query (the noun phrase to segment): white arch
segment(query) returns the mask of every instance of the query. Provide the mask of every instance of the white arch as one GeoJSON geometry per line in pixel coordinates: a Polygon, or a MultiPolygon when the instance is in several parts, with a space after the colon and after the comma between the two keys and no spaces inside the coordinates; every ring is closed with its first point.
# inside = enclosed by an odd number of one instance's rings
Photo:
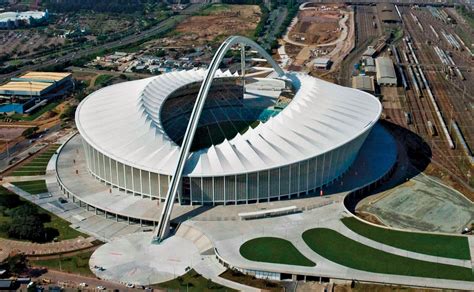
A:
{"type": "Polygon", "coordinates": [[[169,223],[173,206],[176,196],[183,171],[198,124],[199,119],[202,111],[210,88],[216,72],[222,60],[229,49],[236,44],[248,45],[259,52],[271,65],[280,78],[286,74],[283,71],[267,52],[255,42],[245,37],[239,36],[231,36],[224,41],[218,49],[211,62],[206,75],[202,83],[195,103],[190,118],[190,120],[183,138],[178,161],[174,174],[170,183],[160,219],[156,233],[156,239],[159,243],[169,234],[169,223]]]}

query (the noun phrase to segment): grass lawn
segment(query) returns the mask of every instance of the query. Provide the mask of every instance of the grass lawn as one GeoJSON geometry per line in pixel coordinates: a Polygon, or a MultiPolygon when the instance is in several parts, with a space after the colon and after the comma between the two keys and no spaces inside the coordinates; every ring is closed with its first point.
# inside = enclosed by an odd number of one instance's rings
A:
{"type": "Polygon", "coordinates": [[[231,10],[231,6],[228,4],[214,4],[210,5],[201,11],[200,10],[199,15],[205,16],[219,13],[225,11],[229,11],[231,10]]]}
{"type": "Polygon", "coordinates": [[[96,79],[94,85],[96,87],[101,87],[107,84],[107,82],[113,78],[114,77],[113,75],[105,74],[100,74],[96,79]]]}
{"type": "Polygon", "coordinates": [[[474,281],[474,277],[472,269],[456,266],[429,262],[413,259],[392,254],[367,246],[344,236],[333,230],[322,228],[316,228],[305,231],[302,236],[306,244],[315,252],[333,262],[355,269],[376,273],[401,275],[455,280],[474,281]]]}
{"type": "Polygon", "coordinates": [[[387,245],[414,252],[430,255],[458,259],[469,260],[471,259],[468,241],[467,237],[442,235],[437,235],[389,230],[384,228],[378,227],[364,223],[357,219],[352,217],[347,217],[340,220],[347,226],[347,227],[356,233],[373,240],[387,245]]]}
{"type": "MultiPolygon", "coordinates": [[[[88,237],[88,236],[70,227],[70,223],[67,221],[46,210],[45,210],[34,204],[22,198],[15,194],[0,186],[0,196],[7,199],[8,201],[19,200],[18,204],[13,207],[19,207],[27,204],[33,206],[38,209],[38,213],[44,213],[49,214],[50,218],[51,218],[50,222],[45,222],[43,226],[54,228],[59,232],[58,240],[63,240],[76,238],[79,236],[88,237]]],[[[7,226],[10,222],[11,218],[5,215],[4,211],[0,211],[0,226],[7,226]]],[[[0,228],[0,237],[10,239],[5,228],[0,228]]],[[[5,206],[0,205],[0,209],[9,209],[5,206]]],[[[2,200],[0,197],[0,203],[2,200]]]]}
{"type": "Polygon", "coordinates": [[[89,276],[96,277],[89,268],[89,260],[93,252],[92,251],[88,251],[71,256],[67,256],[55,259],[37,260],[31,260],[30,263],[33,266],[42,267],[46,267],[49,269],[56,270],[65,272],[69,273],[78,274],[85,276],[89,276]]]}
{"type": "Polygon", "coordinates": [[[48,104],[35,111],[31,114],[29,115],[19,114],[15,114],[11,116],[11,118],[16,120],[33,121],[44,113],[53,110],[59,103],[57,102],[53,102],[48,104]]]}
{"type": "Polygon", "coordinates": [[[162,283],[150,286],[153,288],[160,289],[169,289],[173,291],[191,291],[195,292],[208,291],[237,291],[232,289],[213,282],[203,277],[194,270],[190,270],[184,275],[172,280],[162,283]]]}
{"type": "Polygon", "coordinates": [[[12,182],[12,184],[27,192],[31,194],[38,194],[48,192],[48,190],[46,186],[45,180],[34,180],[32,181],[26,181],[12,182]]]}
{"type": "Polygon", "coordinates": [[[252,261],[255,261],[272,263],[312,267],[316,264],[302,255],[291,242],[284,239],[272,237],[262,237],[258,238],[252,239],[244,243],[240,248],[240,254],[245,258],[252,261]]]}
{"type": "Polygon", "coordinates": [[[24,176],[41,175],[45,175],[47,165],[52,156],[60,146],[59,144],[55,144],[50,146],[47,150],[43,152],[38,155],[33,159],[20,167],[14,171],[13,170],[12,176],[24,176]]]}

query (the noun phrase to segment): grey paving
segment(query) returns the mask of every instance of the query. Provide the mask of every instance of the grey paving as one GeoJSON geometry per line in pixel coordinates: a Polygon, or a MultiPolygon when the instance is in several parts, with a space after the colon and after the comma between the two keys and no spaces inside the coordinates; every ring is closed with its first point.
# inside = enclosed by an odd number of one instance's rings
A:
{"type": "Polygon", "coordinates": [[[459,234],[462,228],[474,221],[474,203],[467,199],[462,194],[423,174],[420,174],[404,183],[396,187],[371,197],[364,199],[358,206],[358,211],[365,212],[375,215],[378,218],[386,225],[399,228],[425,231],[455,233],[459,234]]]}

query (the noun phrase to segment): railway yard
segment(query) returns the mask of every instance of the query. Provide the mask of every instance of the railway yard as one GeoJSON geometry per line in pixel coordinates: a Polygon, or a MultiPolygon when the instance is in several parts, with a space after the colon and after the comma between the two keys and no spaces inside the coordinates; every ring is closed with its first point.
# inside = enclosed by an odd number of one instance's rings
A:
{"type": "Polygon", "coordinates": [[[461,44],[472,40],[461,40],[454,31],[454,25],[448,24],[431,11],[445,11],[439,8],[419,8],[399,7],[403,19],[404,39],[395,45],[394,60],[402,68],[407,84],[403,87],[401,103],[403,113],[399,112],[393,116],[392,121],[408,128],[422,137],[424,141],[430,145],[433,164],[447,174],[459,184],[461,189],[465,189],[465,194],[473,194],[472,190],[473,180],[471,176],[472,166],[472,153],[469,148],[474,142],[473,112],[474,88],[470,85],[474,80],[474,74],[471,69],[474,64],[470,50],[461,44]],[[409,67],[415,73],[411,76],[409,67]]]}
{"type": "MultiPolygon", "coordinates": [[[[384,107],[383,117],[390,122],[410,130],[418,135],[429,147],[422,151],[432,162],[424,171],[439,178],[453,186],[472,199],[474,198],[472,173],[473,167],[472,149],[474,141],[473,113],[474,89],[471,85],[474,80],[474,61],[473,56],[467,44],[471,44],[474,38],[471,28],[465,23],[454,23],[459,16],[453,15],[454,9],[426,7],[397,6],[398,12],[402,20],[403,35],[395,39],[379,52],[379,56],[389,56],[394,63],[399,82],[397,87],[380,87],[379,91],[384,107]],[[464,38],[460,37],[460,30],[464,38]]],[[[385,25],[373,16],[374,6],[357,6],[356,20],[358,24],[356,41],[357,47],[348,59],[358,60],[366,46],[375,43],[376,38],[381,36],[382,31],[393,29],[390,25],[385,25]]],[[[341,81],[347,85],[347,77],[341,72],[341,81]]]]}
{"type": "Polygon", "coordinates": [[[346,57],[334,75],[338,83],[347,86],[351,86],[351,76],[355,76],[354,65],[359,62],[368,46],[375,46],[377,56],[389,56],[395,65],[399,85],[395,87],[377,87],[376,94],[380,96],[384,107],[383,119],[414,132],[418,142],[411,141],[412,144],[426,143],[428,145],[413,145],[417,152],[431,159],[431,164],[421,171],[439,178],[459,190],[469,198],[474,199],[474,189],[472,148],[474,144],[473,110],[474,106],[474,87],[470,86],[474,80],[474,58],[469,47],[474,41],[473,29],[457,14],[454,8],[406,6],[397,6],[401,22],[394,24],[383,23],[375,5],[353,5],[356,27],[354,50],[346,57]],[[377,49],[391,31],[391,39],[377,49]]]}
{"type": "Polygon", "coordinates": [[[353,5],[356,27],[355,48],[344,60],[334,79],[339,83],[346,86],[351,86],[351,76],[355,76],[354,65],[362,60],[364,51],[371,45],[377,49],[374,57],[385,56],[392,58],[399,83],[396,87],[382,86],[376,88],[376,94],[380,96],[384,109],[382,117],[387,121],[409,130],[416,134],[417,141],[408,141],[418,153],[424,155],[432,161],[423,171],[438,178],[459,190],[472,200],[474,196],[474,181],[472,177],[474,164],[472,149],[474,142],[473,112],[474,108],[474,88],[471,84],[474,80],[474,56],[470,47],[474,40],[473,28],[457,14],[454,8],[422,6],[397,6],[401,23],[383,23],[375,5],[353,5]]]}

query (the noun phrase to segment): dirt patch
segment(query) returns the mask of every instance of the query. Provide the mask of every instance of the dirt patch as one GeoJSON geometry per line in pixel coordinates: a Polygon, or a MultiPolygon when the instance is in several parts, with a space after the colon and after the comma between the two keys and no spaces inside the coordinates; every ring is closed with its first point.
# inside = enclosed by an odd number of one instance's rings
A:
{"type": "Polygon", "coordinates": [[[286,43],[285,46],[285,51],[288,56],[293,59],[295,59],[298,54],[299,54],[302,49],[302,47],[298,46],[288,43],[286,43]]]}
{"type": "Polygon", "coordinates": [[[0,141],[10,141],[21,136],[21,135],[26,128],[24,127],[1,127],[0,130],[0,141]]]}
{"type": "Polygon", "coordinates": [[[385,285],[369,283],[364,283],[356,281],[353,288],[350,283],[346,284],[335,284],[332,291],[337,292],[357,292],[361,291],[380,292],[392,292],[396,291],[411,292],[429,292],[440,291],[436,289],[418,288],[413,288],[404,286],[396,285],[385,285]]]}
{"type": "Polygon", "coordinates": [[[340,36],[340,31],[338,22],[342,15],[339,10],[339,6],[335,5],[328,6],[324,5],[322,6],[318,6],[313,9],[299,11],[298,16],[298,22],[292,29],[289,34],[289,38],[294,41],[310,45],[313,44],[322,44],[334,41],[340,36]]]}
{"type": "Polygon", "coordinates": [[[201,15],[189,17],[178,25],[175,31],[176,35],[172,37],[169,43],[178,46],[191,46],[207,44],[211,42],[222,40],[231,35],[236,35],[251,36],[260,20],[261,14],[260,7],[256,5],[234,5],[216,4],[202,11],[201,15]]]}
{"type": "Polygon", "coordinates": [[[378,219],[375,215],[369,213],[358,211],[357,210],[356,215],[362,219],[366,220],[367,221],[378,225],[385,226],[385,224],[378,219]]]}

